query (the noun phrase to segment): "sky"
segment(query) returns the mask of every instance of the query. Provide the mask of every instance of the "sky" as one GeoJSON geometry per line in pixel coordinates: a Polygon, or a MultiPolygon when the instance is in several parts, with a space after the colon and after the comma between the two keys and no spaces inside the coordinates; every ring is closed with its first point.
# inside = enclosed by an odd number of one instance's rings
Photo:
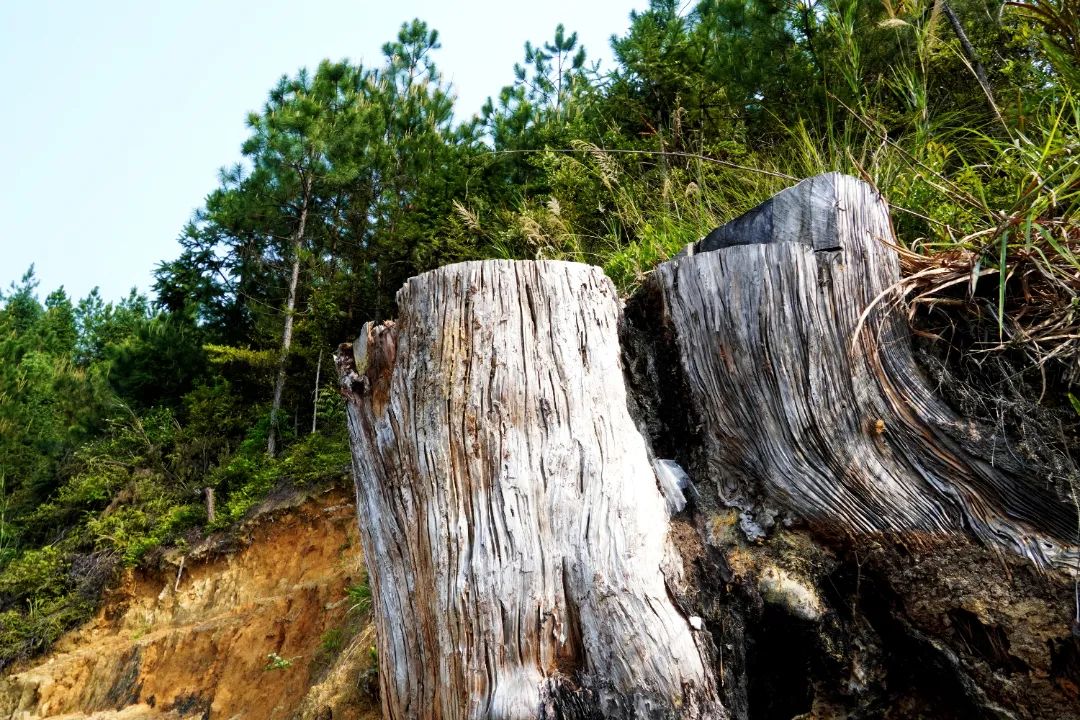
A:
{"type": "Polygon", "coordinates": [[[0,115],[0,294],[34,263],[42,297],[60,285],[76,300],[96,286],[108,302],[125,297],[132,287],[150,293],[154,266],[179,254],[176,240],[183,225],[217,183],[218,169],[239,161],[247,112],[259,109],[277,79],[302,67],[314,68],[322,58],[380,64],[382,44],[394,38],[401,24],[417,16],[439,31],[442,47],[435,59],[458,95],[457,117],[476,114],[487,97],[513,81],[513,64],[522,60],[524,42],[551,40],[558,22],[577,32],[591,59],[611,67],[610,37],[627,31],[631,10],[647,8],[647,0],[547,0],[524,3],[504,0],[182,0],[172,2],[143,0],[1,0],[0,5],[0,67],[5,83],[0,115]]]}

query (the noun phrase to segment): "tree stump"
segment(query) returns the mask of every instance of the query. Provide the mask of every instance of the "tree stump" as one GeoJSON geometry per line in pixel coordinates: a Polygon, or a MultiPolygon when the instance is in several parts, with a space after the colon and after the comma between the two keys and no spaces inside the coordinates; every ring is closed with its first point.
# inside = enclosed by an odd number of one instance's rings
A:
{"type": "Polygon", "coordinates": [[[986,545],[1026,556],[1041,567],[1075,568],[1078,526],[1074,503],[1059,496],[1044,478],[1030,477],[1031,468],[976,422],[959,418],[938,398],[915,362],[897,287],[901,276],[887,206],[874,188],[854,178],[834,173],[806,180],[716,231],[652,274],[650,291],[661,300],[660,316],[674,338],[687,389],[700,422],[711,478],[724,502],[744,509],[743,522],[751,534],[772,521],[768,505],[778,503],[812,523],[856,533],[901,533],[912,543],[969,530],[986,545]]]}
{"type": "Polygon", "coordinates": [[[1080,685],[1080,610],[1073,621],[1078,527],[1076,501],[977,419],[960,418],[939,398],[916,364],[898,292],[899,268],[886,204],[870,185],[832,173],[805,181],[723,227],[652,273],[625,319],[614,288],[599,269],[573,263],[488,261],[448,266],[410,280],[398,295],[399,320],[368,326],[336,356],[347,406],[360,522],[377,616],[381,697],[386,718],[493,719],[568,718],[751,718],[800,715],[880,717],[881,707],[903,706],[934,717],[1070,717],[1073,689],[1080,685]],[[691,478],[671,459],[653,458],[652,448],[686,462],[691,478]]]}
{"type": "Polygon", "coordinates": [[[573,263],[486,261],[452,265],[411,279],[398,295],[398,321],[366,326],[351,351],[337,356],[347,402],[359,513],[377,618],[382,701],[385,718],[531,718],[642,717],[723,718],[715,693],[709,635],[676,607],[666,585],[678,582],[682,563],[668,536],[668,514],[645,443],[628,413],[618,336],[621,307],[613,286],[598,268],[573,263]]]}

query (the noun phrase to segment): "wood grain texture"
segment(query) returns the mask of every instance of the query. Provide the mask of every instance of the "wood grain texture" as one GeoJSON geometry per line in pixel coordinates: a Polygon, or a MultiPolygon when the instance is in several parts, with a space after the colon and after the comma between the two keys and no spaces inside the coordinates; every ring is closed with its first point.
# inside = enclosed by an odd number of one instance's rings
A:
{"type": "Polygon", "coordinates": [[[411,279],[398,295],[400,315],[396,323],[366,326],[356,344],[337,358],[347,401],[360,520],[377,613],[382,699],[386,718],[724,717],[714,692],[708,634],[694,629],[669,598],[663,569],[677,575],[681,564],[668,537],[668,513],[643,440],[628,413],[617,333],[621,307],[612,284],[599,269],[573,263],[488,261],[454,265],[411,279]]]}
{"type": "Polygon", "coordinates": [[[832,174],[806,180],[721,229],[653,273],[651,290],[663,299],[663,321],[674,335],[687,386],[707,444],[708,472],[724,501],[743,508],[748,526],[770,523],[764,507],[775,500],[805,519],[856,533],[900,532],[912,540],[968,530],[988,545],[1024,555],[1042,567],[1075,568],[1078,519],[1072,502],[1056,495],[1045,477],[1032,476],[1032,468],[975,421],[960,419],[937,398],[914,362],[901,300],[889,291],[900,278],[887,205],[869,185],[848,176],[832,174]]]}

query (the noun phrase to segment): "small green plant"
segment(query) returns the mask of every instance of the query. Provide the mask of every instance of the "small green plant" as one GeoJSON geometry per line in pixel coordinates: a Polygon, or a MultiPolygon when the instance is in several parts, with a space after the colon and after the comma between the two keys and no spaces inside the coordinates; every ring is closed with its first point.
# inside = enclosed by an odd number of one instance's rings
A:
{"type": "Polygon", "coordinates": [[[323,633],[320,640],[320,651],[327,654],[335,654],[341,650],[345,643],[346,636],[343,628],[331,628],[323,633]]]}
{"type": "Polygon", "coordinates": [[[133,629],[130,636],[132,641],[137,641],[148,633],[153,628],[149,621],[145,620],[133,629]]]}
{"type": "Polygon", "coordinates": [[[272,652],[267,655],[268,659],[268,662],[263,671],[285,670],[293,666],[293,659],[284,658],[276,653],[272,652]]]}
{"type": "Polygon", "coordinates": [[[357,612],[361,614],[365,614],[370,611],[372,604],[372,595],[370,586],[366,572],[363,580],[359,584],[348,587],[347,593],[351,604],[348,612],[357,612]]]}

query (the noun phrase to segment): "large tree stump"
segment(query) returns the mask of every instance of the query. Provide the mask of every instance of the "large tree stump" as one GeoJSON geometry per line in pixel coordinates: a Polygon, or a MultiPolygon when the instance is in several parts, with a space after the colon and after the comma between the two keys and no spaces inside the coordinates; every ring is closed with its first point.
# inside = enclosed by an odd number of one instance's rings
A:
{"type": "Polygon", "coordinates": [[[960,418],[943,402],[914,359],[886,204],[870,185],[836,174],[807,180],[721,228],[653,273],[643,292],[633,299],[625,338],[635,394],[655,448],[685,462],[702,495],[691,517],[705,548],[689,566],[701,602],[692,609],[704,617],[724,655],[722,696],[732,718],[844,717],[849,718],[1080,718],[1080,601],[1077,588],[1076,466],[1067,454],[1035,456],[991,418],[960,418]]]}
{"type": "Polygon", "coordinates": [[[723,717],[714,689],[708,635],[674,605],[665,580],[676,581],[682,566],[668,538],[668,515],[644,441],[628,414],[618,339],[620,305],[613,287],[599,269],[571,263],[487,261],[454,265],[411,279],[399,294],[397,323],[368,324],[350,352],[337,356],[348,406],[358,504],[377,617],[382,701],[386,718],[723,717]]]}
{"type": "Polygon", "coordinates": [[[714,232],[682,256],[660,266],[652,277],[652,291],[661,298],[663,320],[673,334],[687,389],[700,422],[711,477],[723,501],[744,509],[743,523],[752,534],[770,523],[769,505],[778,503],[813,523],[856,533],[900,533],[913,544],[970,529],[984,544],[1022,554],[1042,567],[1075,568],[1078,525],[1073,501],[1059,496],[1044,477],[1030,477],[1031,467],[977,422],[961,419],[936,397],[914,360],[904,314],[897,311],[899,268],[887,206],[867,183],[835,173],[806,180],[714,232]]]}
{"type": "Polygon", "coordinates": [[[496,261],[449,266],[413,279],[399,292],[399,321],[366,326],[357,342],[337,355],[350,426],[359,514],[376,607],[383,706],[387,718],[761,718],[801,716],[880,717],[882,707],[897,707],[894,717],[1071,717],[1080,668],[1080,615],[1073,620],[1078,514],[1072,497],[980,420],[960,418],[939,399],[915,361],[896,286],[900,271],[886,205],[869,185],[835,173],[801,183],[717,231],[653,273],[624,323],[614,289],[599,269],[569,263],[496,261]],[[683,469],[652,457],[649,445],[686,462],[700,493],[682,497],[683,469]],[[631,417],[620,352],[632,377],[631,417]]]}

